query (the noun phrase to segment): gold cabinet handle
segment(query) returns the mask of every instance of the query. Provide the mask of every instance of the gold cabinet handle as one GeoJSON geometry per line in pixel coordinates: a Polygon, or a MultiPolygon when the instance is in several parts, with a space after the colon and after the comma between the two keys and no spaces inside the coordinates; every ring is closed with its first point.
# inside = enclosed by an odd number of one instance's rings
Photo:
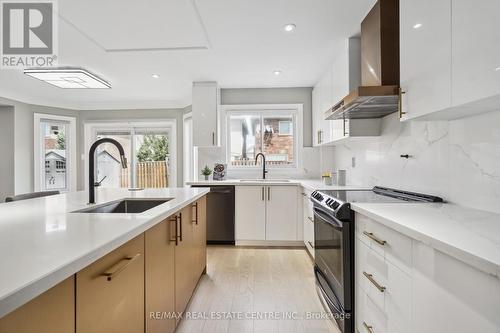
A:
{"type": "Polygon", "coordinates": [[[387,244],[387,242],[376,237],[373,233],[365,231],[363,231],[363,234],[373,240],[379,244],[383,246],[387,244]]]}
{"type": "Polygon", "coordinates": [[[373,326],[368,325],[367,323],[363,321],[363,323],[362,323],[364,328],[368,331],[366,332],[373,333],[373,326]]]}
{"type": "Polygon", "coordinates": [[[179,225],[179,233],[178,238],[181,243],[183,239],[182,238],[183,233],[182,228],[182,213],[179,213],[179,216],[177,217],[179,222],[178,221],[179,225]]]}
{"type": "Polygon", "coordinates": [[[137,254],[131,257],[126,257],[122,259],[117,263],[101,274],[103,276],[107,278],[107,281],[110,281],[117,276],[124,270],[133,262],[141,256],[141,253],[137,253],[137,254]]]}
{"type": "MultiPolygon", "coordinates": [[[[177,216],[174,216],[169,219],[169,220],[172,224],[173,222],[175,226],[175,230],[174,239],[170,238],[170,242],[175,242],[175,246],[179,245],[178,244],[178,229],[177,216]]],[[[171,226],[169,229],[171,230],[171,226]]]]}
{"type": "Polygon", "coordinates": [[[399,103],[398,101],[399,117],[400,119],[407,113],[403,111],[402,98],[403,96],[406,92],[399,88],[399,103]]]}
{"type": "Polygon", "coordinates": [[[364,271],[363,270],[363,274],[380,292],[384,292],[386,289],[386,287],[382,286],[376,281],[374,280],[373,275],[368,273],[364,271]]]}
{"type": "Polygon", "coordinates": [[[310,222],[314,223],[314,222],[313,218],[308,216],[309,217],[307,217],[310,222]]]}
{"type": "Polygon", "coordinates": [[[194,217],[191,222],[196,224],[197,226],[198,224],[198,202],[196,202],[191,206],[195,208],[195,212],[194,217]]]}

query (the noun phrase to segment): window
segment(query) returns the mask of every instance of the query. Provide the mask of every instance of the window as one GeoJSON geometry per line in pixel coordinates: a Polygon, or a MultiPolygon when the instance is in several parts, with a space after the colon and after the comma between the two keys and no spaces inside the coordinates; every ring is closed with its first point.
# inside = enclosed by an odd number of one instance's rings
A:
{"type": "Polygon", "coordinates": [[[288,120],[282,120],[284,121],[279,121],[279,131],[278,135],[292,135],[293,133],[293,122],[288,120]]]}
{"type": "Polygon", "coordinates": [[[64,191],[76,190],[76,119],[72,117],[67,117],[43,114],[34,114],[34,135],[35,181],[35,191],[55,190],[64,191]]]}
{"type": "Polygon", "coordinates": [[[233,167],[245,167],[260,166],[261,160],[256,163],[255,158],[257,154],[262,152],[266,157],[266,162],[269,167],[297,167],[297,161],[296,156],[297,140],[294,129],[296,125],[296,111],[289,111],[271,110],[269,111],[259,111],[255,112],[237,111],[229,112],[227,117],[228,121],[227,141],[228,153],[228,164],[233,167]]]}

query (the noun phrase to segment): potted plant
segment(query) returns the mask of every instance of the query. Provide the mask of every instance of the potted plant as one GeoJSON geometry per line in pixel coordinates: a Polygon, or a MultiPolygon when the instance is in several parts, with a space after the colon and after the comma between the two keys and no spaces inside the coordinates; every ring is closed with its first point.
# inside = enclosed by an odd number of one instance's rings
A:
{"type": "Polygon", "coordinates": [[[205,176],[205,180],[207,181],[209,180],[209,176],[212,174],[212,170],[207,166],[206,166],[202,169],[201,174],[205,176]]]}

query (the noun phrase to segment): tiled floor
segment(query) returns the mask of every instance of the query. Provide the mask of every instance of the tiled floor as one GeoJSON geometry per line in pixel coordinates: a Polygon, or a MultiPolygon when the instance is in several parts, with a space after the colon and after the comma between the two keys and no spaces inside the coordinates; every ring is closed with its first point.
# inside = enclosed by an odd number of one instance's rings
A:
{"type": "Polygon", "coordinates": [[[191,301],[186,315],[178,328],[177,333],[212,333],[278,332],[289,333],[296,332],[319,333],[339,333],[329,319],[306,319],[308,313],[318,315],[322,313],[323,308],[316,294],[312,262],[305,251],[301,249],[280,249],[224,247],[209,247],[207,273],[202,279],[191,301]],[[271,316],[278,318],[273,320],[271,316]]]}

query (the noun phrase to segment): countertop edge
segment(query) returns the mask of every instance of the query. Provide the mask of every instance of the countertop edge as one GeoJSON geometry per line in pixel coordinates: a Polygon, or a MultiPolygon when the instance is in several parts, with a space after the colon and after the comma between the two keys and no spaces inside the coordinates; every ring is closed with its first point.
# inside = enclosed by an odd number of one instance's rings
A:
{"type": "Polygon", "coordinates": [[[499,279],[500,279],[500,265],[499,265],[484,258],[476,255],[468,251],[465,251],[453,245],[449,244],[429,235],[407,227],[393,220],[372,212],[368,209],[359,206],[355,204],[351,204],[351,208],[356,212],[366,216],[385,226],[397,231],[413,239],[421,242],[439,251],[463,262],[481,271],[499,279]]]}
{"type": "Polygon", "coordinates": [[[143,233],[162,221],[167,217],[199,199],[209,193],[209,189],[205,189],[194,195],[188,200],[184,201],[178,205],[169,209],[157,216],[153,217],[147,222],[128,232],[123,234],[100,247],[86,254],[72,262],[58,268],[19,288],[4,296],[0,301],[0,318],[1,318],[35,298],[99,259],[143,233]]]}

